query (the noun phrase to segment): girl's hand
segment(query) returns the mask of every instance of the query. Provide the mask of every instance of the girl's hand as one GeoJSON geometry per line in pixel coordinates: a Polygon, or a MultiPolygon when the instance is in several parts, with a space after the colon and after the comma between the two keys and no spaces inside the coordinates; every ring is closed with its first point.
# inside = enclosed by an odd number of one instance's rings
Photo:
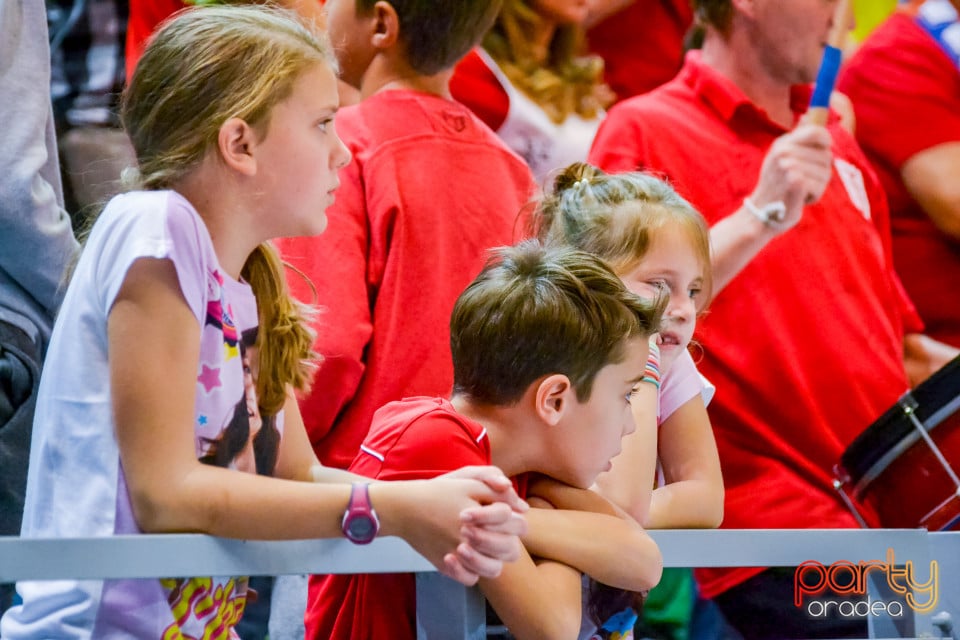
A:
{"type": "Polygon", "coordinates": [[[442,478],[461,478],[479,480],[492,492],[496,502],[464,510],[461,514],[463,544],[459,545],[455,554],[450,554],[444,558],[452,578],[464,569],[467,575],[476,575],[480,577],[495,577],[499,575],[503,562],[513,562],[519,557],[520,549],[519,537],[527,532],[526,522],[521,515],[531,507],[516,494],[512,482],[496,467],[469,466],[447,474],[442,478]]]}
{"type": "Polygon", "coordinates": [[[505,503],[516,512],[522,514],[530,508],[525,501],[518,496],[514,489],[512,481],[498,468],[493,466],[467,466],[445,474],[440,478],[458,478],[473,479],[481,481],[497,494],[496,501],[505,503]]]}
{"type": "MultiPolygon", "coordinates": [[[[426,481],[388,482],[371,485],[371,501],[377,506],[382,499],[387,505],[395,501],[402,504],[392,520],[399,535],[405,539],[442,573],[468,586],[475,584],[480,577],[494,578],[499,575],[504,563],[516,560],[520,555],[520,535],[526,534],[526,521],[518,510],[528,508],[512,489],[506,490],[496,474],[503,477],[502,471],[476,468],[426,481]],[[468,477],[455,477],[460,473],[468,477]]],[[[385,535],[395,534],[392,527],[385,535]]]]}

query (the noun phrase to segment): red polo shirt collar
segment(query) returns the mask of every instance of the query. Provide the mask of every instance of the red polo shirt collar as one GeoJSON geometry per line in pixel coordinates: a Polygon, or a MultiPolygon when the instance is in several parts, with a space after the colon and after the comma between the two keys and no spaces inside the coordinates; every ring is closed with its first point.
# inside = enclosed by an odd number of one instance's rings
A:
{"type": "MultiPolygon", "coordinates": [[[[700,52],[695,50],[687,53],[685,63],[679,74],[679,79],[690,87],[697,95],[725,121],[730,122],[737,116],[750,118],[782,133],[788,130],[773,121],[767,116],[766,112],[755,105],[740,89],[733,81],[702,62],[700,52]]],[[[793,85],[791,89],[791,109],[795,116],[795,122],[807,111],[813,90],[813,85],[793,85]]],[[[832,110],[828,118],[831,123],[839,117],[832,110]]]]}

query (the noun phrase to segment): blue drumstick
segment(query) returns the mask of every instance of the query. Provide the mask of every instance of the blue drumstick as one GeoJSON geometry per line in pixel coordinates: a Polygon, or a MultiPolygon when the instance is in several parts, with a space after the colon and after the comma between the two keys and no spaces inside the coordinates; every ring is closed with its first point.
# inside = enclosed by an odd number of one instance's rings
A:
{"type": "Polygon", "coordinates": [[[820,66],[808,114],[808,120],[816,124],[826,125],[830,99],[842,61],[842,53],[841,49],[849,29],[851,13],[851,0],[840,0],[836,8],[831,29],[820,66]]]}

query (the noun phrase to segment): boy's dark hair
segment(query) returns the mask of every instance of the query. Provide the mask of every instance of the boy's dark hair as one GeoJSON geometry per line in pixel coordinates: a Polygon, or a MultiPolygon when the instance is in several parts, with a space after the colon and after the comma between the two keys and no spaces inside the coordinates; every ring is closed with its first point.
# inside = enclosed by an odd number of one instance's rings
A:
{"type": "MultiPolygon", "coordinates": [[[[408,62],[415,71],[423,75],[432,75],[452,67],[477,44],[491,26],[500,8],[502,0],[448,0],[439,4],[434,0],[388,0],[398,15],[401,41],[405,47],[408,62]]],[[[369,13],[378,0],[356,0],[357,14],[369,13]]]]}
{"type": "Polygon", "coordinates": [[[533,239],[511,247],[498,248],[484,269],[457,300],[451,319],[451,346],[454,370],[454,394],[462,394],[479,403],[502,406],[517,402],[534,380],[557,372],[569,377],[580,402],[588,400],[596,374],[605,366],[623,360],[627,338],[647,337],[658,330],[666,299],[648,301],[630,292],[608,266],[594,255],[568,247],[545,247],[533,239]]]}

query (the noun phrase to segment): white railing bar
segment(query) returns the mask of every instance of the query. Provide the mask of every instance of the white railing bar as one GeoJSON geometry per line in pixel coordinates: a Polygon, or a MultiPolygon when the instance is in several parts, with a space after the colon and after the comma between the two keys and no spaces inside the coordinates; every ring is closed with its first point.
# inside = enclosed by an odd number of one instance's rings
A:
{"type": "Polygon", "coordinates": [[[357,573],[433,571],[433,567],[400,538],[384,537],[365,547],[358,547],[344,539],[269,541],[249,541],[219,538],[200,534],[153,534],[149,535],[127,535],[101,538],[39,539],[0,537],[0,582],[70,578],[90,579],[173,577],[205,575],[275,575],[313,573],[357,573]]]}
{"type": "MultiPolygon", "coordinates": [[[[344,540],[247,541],[218,538],[200,534],[154,534],[98,538],[46,539],[0,537],[0,582],[69,578],[100,579],[203,575],[276,575],[310,573],[433,572],[433,567],[400,538],[382,538],[363,548],[344,540]]],[[[811,559],[826,564],[840,560],[885,560],[888,547],[893,549],[898,561],[929,556],[928,533],[922,529],[818,529],[750,530],[662,530],[649,532],[663,552],[665,567],[792,566],[811,559]]]]}

